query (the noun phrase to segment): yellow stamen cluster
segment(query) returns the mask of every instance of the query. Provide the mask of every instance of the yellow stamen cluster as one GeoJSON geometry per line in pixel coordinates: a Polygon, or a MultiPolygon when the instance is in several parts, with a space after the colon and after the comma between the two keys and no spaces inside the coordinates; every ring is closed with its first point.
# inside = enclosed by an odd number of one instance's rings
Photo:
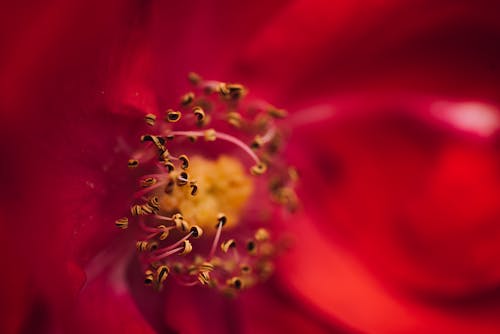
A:
{"type": "Polygon", "coordinates": [[[283,135],[276,122],[286,116],[285,111],[266,104],[252,106],[244,103],[248,90],[240,84],[205,81],[198,75],[190,72],[189,79],[194,89],[182,96],[177,110],[167,109],[163,122],[158,122],[156,114],[147,114],[143,119],[151,131],[158,130],[156,134],[144,134],[140,141],[149,146],[133,156],[128,162],[129,168],[150,167],[155,169],[138,180],[140,188],[130,209],[131,218],[123,217],[114,222],[119,229],[128,229],[130,224],[137,224],[142,232],[136,243],[138,255],[144,267],[144,283],[160,290],[168,276],[172,276],[180,285],[201,285],[219,289],[229,295],[248,287],[269,276],[273,269],[272,260],[276,253],[276,245],[267,229],[255,228],[252,224],[261,223],[270,205],[259,192],[257,200],[265,205],[253,206],[249,205],[255,193],[256,184],[253,177],[260,177],[269,183],[270,198],[290,209],[296,209],[297,201],[293,188],[297,178],[294,172],[282,173],[286,166],[276,158],[280,150],[283,135]],[[206,145],[212,145],[223,142],[237,150],[226,149],[214,155],[193,145],[198,140],[206,145]],[[241,222],[249,223],[254,233],[250,239],[237,233],[249,232],[241,222]],[[218,131],[222,124],[224,129],[229,128],[236,133],[218,131]],[[233,234],[232,238],[225,239],[225,234],[233,234]],[[249,209],[261,211],[257,215],[249,209]]]}

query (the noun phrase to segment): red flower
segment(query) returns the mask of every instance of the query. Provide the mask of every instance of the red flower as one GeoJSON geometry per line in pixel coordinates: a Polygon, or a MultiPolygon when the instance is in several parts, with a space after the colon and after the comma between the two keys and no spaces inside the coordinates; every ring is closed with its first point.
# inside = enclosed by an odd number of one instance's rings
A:
{"type": "Polygon", "coordinates": [[[339,327],[371,332],[497,332],[498,245],[498,176],[497,143],[500,26],[497,19],[498,5],[484,1],[404,2],[299,1],[257,5],[223,2],[182,5],[143,2],[71,3],[54,1],[42,7],[35,4],[6,9],[4,49],[0,80],[1,134],[3,205],[0,211],[4,273],[0,290],[2,301],[0,331],[148,332],[178,329],[184,332],[215,331],[332,332],[339,327]],[[279,260],[275,279],[231,302],[204,290],[168,287],[164,295],[135,287],[134,276],[124,261],[107,263],[106,252],[118,235],[112,224],[129,195],[122,190],[135,181],[117,168],[128,156],[116,144],[136,137],[136,111],[146,112],[181,95],[186,72],[197,71],[206,77],[244,82],[255,94],[290,111],[293,125],[288,157],[301,171],[302,212],[277,226],[296,237],[293,248],[279,260]],[[124,114],[122,104],[136,107],[124,114]],[[128,280],[117,279],[117,274],[126,274],[128,280]]]}

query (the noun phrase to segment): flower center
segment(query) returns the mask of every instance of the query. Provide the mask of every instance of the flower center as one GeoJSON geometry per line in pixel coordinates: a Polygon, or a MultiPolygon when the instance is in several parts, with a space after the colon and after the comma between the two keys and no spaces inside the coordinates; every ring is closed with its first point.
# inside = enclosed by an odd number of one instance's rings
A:
{"type": "Polygon", "coordinates": [[[272,271],[274,258],[280,249],[278,238],[272,237],[269,230],[270,218],[279,206],[293,212],[298,205],[294,189],[298,174],[280,159],[279,155],[284,135],[278,122],[286,116],[285,112],[261,101],[248,102],[245,97],[248,92],[242,85],[203,80],[192,73],[189,78],[195,90],[181,97],[179,110],[167,109],[163,122],[157,122],[157,116],[152,114],[145,115],[146,123],[155,133],[143,135],[140,140],[145,146],[133,154],[127,165],[132,169],[140,169],[145,172],[139,180],[139,190],[134,194],[129,216],[118,219],[115,223],[119,228],[132,230],[137,240],[136,247],[144,275],[144,283],[160,290],[169,276],[179,284],[188,286],[201,285],[215,288],[230,295],[267,278],[272,271]]]}
{"type": "Polygon", "coordinates": [[[244,167],[238,159],[225,155],[220,155],[217,160],[209,160],[201,156],[195,156],[190,159],[189,166],[186,170],[187,174],[196,182],[197,188],[195,197],[192,193],[192,189],[187,187],[175,187],[170,195],[164,193],[159,196],[159,201],[162,209],[160,213],[167,216],[171,215],[177,212],[181,212],[185,220],[197,225],[205,231],[210,233],[219,213],[223,212],[227,218],[226,229],[231,228],[239,222],[241,213],[253,191],[253,181],[245,171],[244,167]]]}

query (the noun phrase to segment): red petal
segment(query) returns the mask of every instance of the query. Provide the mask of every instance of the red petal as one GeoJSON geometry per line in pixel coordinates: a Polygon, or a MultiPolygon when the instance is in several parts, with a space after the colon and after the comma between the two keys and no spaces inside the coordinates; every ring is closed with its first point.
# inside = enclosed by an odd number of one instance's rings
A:
{"type": "MultiPolygon", "coordinates": [[[[500,306],[496,290],[500,282],[500,273],[496,265],[500,259],[498,218],[500,214],[500,184],[497,130],[487,135],[459,127],[454,122],[442,123],[433,118],[433,104],[426,100],[406,97],[401,105],[393,95],[388,99],[364,96],[356,103],[337,103],[337,114],[328,121],[295,131],[291,153],[302,172],[302,193],[305,209],[311,218],[289,226],[301,238],[281,270],[294,267],[298,273],[289,278],[289,285],[328,315],[335,316],[360,329],[378,332],[460,332],[497,331],[500,326],[493,315],[500,306]]],[[[477,117],[484,117],[484,104],[474,104],[477,117]]],[[[450,103],[447,108],[458,113],[462,103],[450,103]]],[[[500,115],[496,107],[490,106],[488,110],[500,115]]]]}
{"type": "Polygon", "coordinates": [[[499,70],[500,49],[495,41],[500,38],[500,26],[497,19],[498,3],[489,1],[468,2],[464,1],[405,1],[341,1],[295,1],[262,31],[249,46],[242,68],[246,70],[247,77],[259,82],[259,88],[282,103],[354,91],[423,91],[458,97],[463,96],[498,100],[499,70]]]}
{"type": "Polygon", "coordinates": [[[140,313],[135,304],[127,289],[120,280],[114,280],[114,276],[106,277],[103,275],[86,286],[78,300],[77,308],[74,311],[74,316],[70,323],[68,330],[74,333],[105,333],[109,334],[120,333],[157,333],[150,326],[140,313]]]}

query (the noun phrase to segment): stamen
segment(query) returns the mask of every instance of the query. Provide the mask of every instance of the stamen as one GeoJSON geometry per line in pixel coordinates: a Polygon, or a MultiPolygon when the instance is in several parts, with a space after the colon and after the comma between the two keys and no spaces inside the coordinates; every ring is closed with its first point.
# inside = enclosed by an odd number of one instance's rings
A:
{"type": "Polygon", "coordinates": [[[198,238],[203,234],[203,230],[198,226],[195,225],[191,227],[190,231],[192,235],[194,238],[198,238]]]}
{"type": "Polygon", "coordinates": [[[187,223],[180,214],[175,214],[173,217],[177,230],[183,232],[187,231],[188,227],[188,225],[187,223]]]}
{"type": "Polygon", "coordinates": [[[180,255],[184,255],[190,253],[192,250],[192,246],[189,240],[185,240],[184,243],[182,253],[181,251],[180,255]]]}
{"type": "Polygon", "coordinates": [[[188,79],[191,84],[196,86],[197,85],[202,81],[202,79],[197,73],[191,72],[188,75],[188,79]]]}
{"type": "Polygon", "coordinates": [[[213,129],[209,129],[204,131],[204,137],[206,141],[215,141],[217,139],[216,135],[216,131],[213,129]]]}
{"type": "Polygon", "coordinates": [[[190,93],[186,93],[181,99],[181,103],[183,106],[187,106],[193,102],[195,96],[193,92],[188,92],[190,93]]]}
{"type": "Polygon", "coordinates": [[[191,189],[192,187],[191,194],[193,196],[195,196],[198,190],[198,187],[195,181],[191,181],[190,184],[191,189]]]}
{"type": "Polygon", "coordinates": [[[269,232],[265,229],[263,228],[259,228],[256,232],[255,235],[255,239],[260,242],[269,240],[270,234],[269,236],[269,232]]]}
{"type": "Polygon", "coordinates": [[[203,272],[209,272],[213,271],[215,267],[214,266],[212,263],[208,262],[204,262],[199,266],[199,270],[203,272]]]}
{"type": "MultiPolygon", "coordinates": [[[[212,129],[208,129],[213,131],[214,136],[210,136],[211,140],[214,137],[234,144],[239,147],[243,150],[253,159],[256,164],[261,164],[260,160],[254,152],[246,145],[240,140],[230,135],[221,132],[217,132],[212,129]]],[[[182,136],[202,137],[206,137],[206,132],[198,131],[174,131],[170,134],[182,136]]]]}
{"type": "Polygon", "coordinates": [[[252,166],[250,172],[251,170],[252,175],[260,175],[264,174],[267,169],[267,168],[266,164],[262,162],[258,162],[256,165],[252,166]]]}
{"type": "Polygon", "coordinates": [[[241,279],[238,277],[232,277],[231,279],[227,280],[226,284],[231,287],[235,288],[235,289],[239,290],[243,287],[243,283],[241,279]]]}
{"type": "Polygon", "coordinates": [[[169,232],[170,230],[174,228],[173,226],[169,227],[167,227],[164,225],[160,225],[157,227],[161,232],[158,237],[162,242],[164,239],[165,241],[169,234],[169,232]]]}
{"type": "MultiPolygon", "coordinates": [[[[274,107],[264,102],[240,103],[247,93],[247,89],[240,84],[203,80],[198,74],[190,73],[188,78],[194,90],[181,97],[180,112],[169,108],[165,113],[165,122],[158,129],[159,133],[142,135],[143,149],[133,152],[128,163],[129,169],[144,165],[154,171],[142,176],[138,181],[138,189],[134,194],[129,217],[118,218],[114,224],[121,229],[128,229],[130,218],[138,227],[128,230],[141,233],[135,240],[139,259],[144,270],[144,283],[159,291],[170,274],[179,285],[190,286],[198,285],[211,287],[229,295],[234,295],[240,290],[251,286],[270,275],[273,268],[272,259],[278,252],[270,237],[269,231],[263,228],[254,229],[254,223],[264,222],[265,218],[260,216],[242,217],[247,212],[253,212],[256,206],[247,204],[248,199],[261,196],[251,196],[255,187],[267,186],[271,201],[262,200],[258,205],[264,205],[263,211],[272,209],[268,203],[281,204],[286,208],[297,207],[297,199],[293,188],[297,179],[297,172],[287,168],[283,161],[276,161],[284,137],[275,120],[286,116],[286,111],[274,107]],[[203,148],[199,151],[201,156],[191,156],[192,149],[174,147],[183,142],[174,140],[179,135],[194,143],[200,138],[206,142],[223,141],[231,144],[219,146],[224,149],[228,146],[233,145],[250,157],[249,172],[245,173],[242,162],[235,157],[229,157],[222,152],[217,160],[212,162],[204,156],[203,148]],[[228,134],[206,126],[211,119],[216,120],[214,126],[222,125],[231,129],[228,134]],[[269,169],[270,176],[259,182],[254,183],[249,175],[262,175],[269,169]],[[180,257],[193,251],[193,238],[199,239],[194,244],[197,249],[193,256],[180,257]],[[189,109],[193,112],[186,114],[186,121],[180,126],[176,124],[189,109]],[[227,228],[228,237],[221,244],[222,228],[227,228]],[[251,222],[250,226],[240,229],[238,224],[251,222]],[[240,235],[250,229],[256,232],[252,235],[240,235]],[[212,242],[204,239],[206,234],[213,238],[212,242]],[[208,253],[201,252],[206,246],[210,246],[208,253]],[[217,220],[214,231],[212,226],[215,216],[217,220]]],[[[144,120],[149,127],[157,126],[157,116],[151,113],[144,116],[144,120]]],[[[229,154],[235,151],[230,147],[229,154]]]]}
{"type": "Polygon", "coordinates": [[[136,243],[136,247],[139,252],[151,251],[151,252],[156,250],[158,247],[158,243],[154,241],[150,241],[145,240],[141,241],[137,241],[136,243]]]}
{"type": "Polygon", "coordinates": [[[168,276],[170,270],[169,269],[166,265],[163,265],[157,268],[157,282],[158,286],[161,286],[164,282],[168,276]]]}
{"type": "Polygon", "coordinates": [[[256,135],[251,144],[251,148],[255,150],[260,148],[263,144],[263,140],[261,136],[257,135],[256,135]]]}
{"type": "Polygon", "coordinates": [[[197,124],[198,126],[202,126],[205,125],[206,121],[206,116],[204,110],[199,106],[197,106],[193,108],[193,112],[197,119],[197,124]]]}
{"type": "Polygon", "coordinates": [[[213,257],[219,241],[221,234],[222,228],[225,224],[227,220],[226,216],[223,214],[219,214],[218,219],[217,231],[210,251],[209,259],[213,257]]]}
{"type": "Polygon", "coordinates": [[[268,113],[269,115],[275,118],[282,119],[286,117],[287,115],[287,114],[286,110],[276,108],[272,106],[270,108],[269,106],[268,113]]]}
{"type": "Polygon", "coordinates": [[[164,162],[164,166],[167,170],[167,173],[172,173],[170,172],[174,171],[175,167],[173,163],[169,160],[165,160],[164,162]]]}
{"type": "Polygon", "coordinates": [[[141,181],[141,187],[145,188],[149,187],[157,182],[157,179],[153,177],[148,177],[142,180],[141,181]]]}
{"type": "Polygon", "coordinates": [[[208,272],[204,271],[203,271],[198,274],[198,278],[199,282],[203,285],[208,285],[210,282],[210,276],[208,272]]]}
{"type": "Polygon", "coordinates": [[[182,164],[181,163],[181,168],[183,169],[187,169],[189,166],[189,160],[187,156],[188,155],[183,154],[181,155],[180,155],[178,159],[180,160],[182,164]]]}
{"type": "Polygon", "coordinates": [[[225,214],[221,213],[219,213],[217,217],[218,223],[218,225],[224,226],[226,224],[227,220],[227,218],[225,214]]]}
{"type": "Polygon", "coordinates": [[[229,112],[227,115],[227,119],[228,123],[237,128],[240,128],[242,124],[242,115],[236,112],[229,112]]]}
{"type": "Polygon", "coordinates": [[[178,181],[176,182],[178,186],[183,186],[187,184],[189,182],[188,175],[186,172],[181,172],[176,179],[178,181]]]}
{"type": "Polygon", "coordinates": [[[135,159],[129,159],[128,162],[128,167],[131,168],[135,168],[139,165],[139,161],[135,159]]]}
{"type": "Polygon", "coordinates": [[[256,255],[257,250],[255,242],[253,240],[249,240],[246,245],[246,248],[249,254],[252,255],[256,255]]]}
{"type": "Polygon", "coordinates": [[[156,119],[156,115],[152,114],[149,114],[145,115],[145,122],[150,126],[154,126],[156,119]]]}
{"type": "Polygon", "coordinates": [[[115,224],[118,228],[123,229],[127,229],[128,227],[128,219],[126,216],[115,221],[115,224]]]}
{"type": "Polygon", "coordinates": [[[153,271],[149,270],[146,270],[145,273],[144,283],[147,285],[151,285],[152,284],[154,279],[154,275],[153,271]]]}
{"type": "Polygon", "coordinates": [[[234,239],[229,239],[221,244],[221,250],[225,253],[227,253],[230,248],[234,248],[236,247],[236,243],[234,239]]]}
{"type": "Polygon", "coordinates": [[[172,123],[178,122],[181,118],[182,115],[181,112],[172,110],[173,109],[168,109],[167,111],[166,120],[167,122],[172,123]]]}
{"type": "MultiPolygon", "coordinates": [[[[186,246],[184,244],[183,246],[175,248],[160,254],[161,255],[151,257],[150,260],[153,261],[158,261],[163,259],[174,254],[179,252],[183,252],[186,246]]],[[[184,243],[186,242],[190,245],[189,241],[185,240],[184,243]]]]}
{"type": "Polygon", "coordinates": [[[250,266],[246,264],[242,264],[240,267],[241,272],[244,274],[249,274],[252,270],[250,266]]]}

